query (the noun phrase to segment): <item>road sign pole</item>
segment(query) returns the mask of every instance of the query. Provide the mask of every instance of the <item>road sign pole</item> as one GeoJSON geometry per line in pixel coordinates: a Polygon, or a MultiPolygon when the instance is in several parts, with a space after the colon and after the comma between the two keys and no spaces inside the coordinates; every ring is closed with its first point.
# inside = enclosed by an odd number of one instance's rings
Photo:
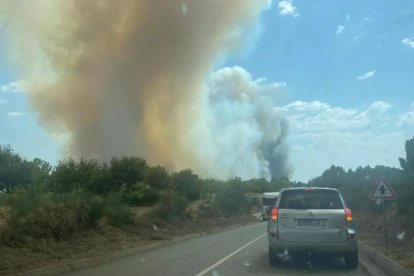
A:
{"type": "Polygon", "coordinates": [[[385,179],[384,177],[379,177],[375,185],[371,191],[368,197],[372,200],[380,200],[382,215],[383,213],[383,222],[384,236],[386,249],[388,249],[389,244],[388,243],[387,223],[386,219],[385,200],[394,200],[398,199],[396,194],[392,188],[385,179]]]}
{"type": "Polygon", "coordinates": [[[383,221],[384,235],[386,247],[387,250],[388,248],[388,240],[387,227],[386,218],[385,205],[385,201],[383,198],[381,201],[381,207],[383,215],[383,221]]]}

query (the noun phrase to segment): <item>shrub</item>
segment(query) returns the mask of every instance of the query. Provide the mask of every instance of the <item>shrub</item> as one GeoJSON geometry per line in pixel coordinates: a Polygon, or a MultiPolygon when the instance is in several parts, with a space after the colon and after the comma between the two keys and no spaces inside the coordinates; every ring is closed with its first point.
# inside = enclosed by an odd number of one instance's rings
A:
{"type": "Polygon", "coordinates": [[[252,196],[250,199],[252,207],[253,206],[259,208],[261,208],[261,202],[260,198],[259,198],[256,196],[252,196]]]}
{"type": "Polygon", "coordinates": [[[87,193],[85,192],[78,195],[79,199],[79,204],[83,204],[87,214],[88,222],[89,226],[95,226],[98,220],[102,218],[104,214],[105,204],[104,200],[102,197],[92,193],[87,193]]]}
{"type": "Polygon", "coordinates": [[[182,218],[187,218],[188,216],[187,212],[186,212],[189,201],[184,197],[176,193],[170,192],[165,192],[161,194],[160,200],[153,210],[150,215],[153,217],[162,219],[170,222],[177,219],[182,218]]]}
{"type": "Polygon", "coordinates": [[[123,202],[121,193],[113,193],[108,195],[105,199],[105,203],[104,216],[108,219],[108,223],[113,226],[119,227],[133,223],[133,216],[130,208],[123,202]]]}
{"type": "Polygon", "coordinates": [[[214,202],[214,206],[221,212],[228,215],[241,214],[247,213],[251,208],[252,206],[250,201],[246,195],[244,190],[240,182],[236,179],[230,182],[227,187],[225,187],[222,191],[218,193],[214,202]]]}
{"type": "Polygon", "coordinates": [[[412,217],[414,214],[414,206],[413,202],[414,192],[414,187],[413,183],[408,182],[401,185],[401,191],[399,195],[398,204],[398,209],[400,214],[404,214],[408,215],[412,217]]]}
{"type": "Polygon", "coordinates": [[[158,197],[157,193],[146,184],[141,182],[138,182],[132,185],[126,185],[121,189],[122,197],[125,202],[131,206],[152,206],[157,202],[158,198],[158,197]]]}
{"type": "Polygon", "coordinates": [[[144,180],[146,176],[148,168],[148,164],[144,159],[136,157],[124,157],[118,158],[113,158],[110,162],[109,171],[111,176],[112,182],[111,186],[113,191],[119,190],[120,187],[124,184],[130,185],[144,180]]]}
{"type": "Polygon", "coordinates": [[[171,180],[169,174],[165,168],[160,166],[155,166],[157,167],[149,167],[145,182],[149,184],[151,188],[158,190],[163,190],[167,188],[170,184],[171,180]]]}
{"type": "Polygon", "coordinates": [[[2,240],[7,244],[24,241],[27,237],[38,238],[52,238],[58,241],[75,232],[93,227],[103,214],[103,199],[98,196],[90,194],[81,194],[69,193],[65,194],[43,193],[39,193],[33,190],[19,190],[9,200],[8,204],[10,208],[10,212],[6,219],[6,227],[1,236],[2,240]]]}
{"type": "Polygon", "coordinates": [[[199,210],[198,210],[200,218],[201,217],[206,218],[210,218],[215,217],[219,215],[219,213],[215,205],[214,205],[207,203],[199,206],[199,210]]]}
{"type": "Polygon", "coordinates": [[[179,194],[185,197],[187,200],[192,201],[198,200],[200,198],[201,190],[201,182],[198,176],[190,169],[186,169],[172,174],[172,186],[175,191],[179,194]]]}

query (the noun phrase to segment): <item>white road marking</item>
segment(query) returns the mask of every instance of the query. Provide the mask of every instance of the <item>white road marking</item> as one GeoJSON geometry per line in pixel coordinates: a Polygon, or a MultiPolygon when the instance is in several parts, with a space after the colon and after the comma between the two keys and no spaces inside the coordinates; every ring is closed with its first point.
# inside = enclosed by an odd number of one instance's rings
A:
{"type": "Polygon", "coordinates": [[[267,233],[265,233],[244,245],[218,261],[209,267],[205,269],[194,276],[200,276],[205,275],[205,274],[213,269],[227,260],[253,243],[257,241],[267,235],[267,233]]]}

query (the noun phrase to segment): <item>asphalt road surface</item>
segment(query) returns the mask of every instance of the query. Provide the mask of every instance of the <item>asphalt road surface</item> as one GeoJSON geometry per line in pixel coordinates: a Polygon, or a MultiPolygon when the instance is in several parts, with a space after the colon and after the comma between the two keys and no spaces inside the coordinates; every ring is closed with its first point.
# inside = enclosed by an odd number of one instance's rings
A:
{"type": "Polygon", "coordinates": [[[214,234],[208,235],[174,244],[169,246],[153,250],[95,267],[70,273],[70,275],[100,276],[111,275],[175,275],[179,276],[188,275],[196,276],[207,275],[217,276],[232,275],[339,275],[368,275],[363,266],[359,265],[357,270],[350,270],[346,268],[342,258],[315,258],[299,262],[292,259],[286,260],[282,265],[275,267],[270,266],[268,259],[268,246],[266,232],[266,223],[259,223],[245,226],[214,234]]]}

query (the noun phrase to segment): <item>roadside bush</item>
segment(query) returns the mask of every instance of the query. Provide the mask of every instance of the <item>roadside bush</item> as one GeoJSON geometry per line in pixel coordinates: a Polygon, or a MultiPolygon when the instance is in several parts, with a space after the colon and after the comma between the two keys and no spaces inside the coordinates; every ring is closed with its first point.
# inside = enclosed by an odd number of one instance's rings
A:
{"type": "Polygon", "coordinates": [[[260,198],[254,195],[250,197],[251,205],[258,208],[261,208],[261,202],[260,198]]]}
{"type": "Polygon", "coordinates": [[[198,213],[199,211],[199,216],[205,218],[210,218],[215,217],[219,215],[219,213],[215,205],[209,204],[211,203],[207,203],[199,206],[198,213]]]}
{"type": "Polygon", "coordinates": [[[87,213],[88,223],[88,225],[92,227],[96,225],[97,221],[102,218],[104,214],[105,204],[104,200],[101,196],[91,193],[80,193],[82,194],[76,196],[80,199],[79,204],[83,204],[85,209],[87,213]]]}
{"type": "Polygon", "coordinates": [[[4,193],[0,193],[0,206],[4,206],[7,205],[9,194],[4,193]]]}
{"type": "Polygon", "coordinates": [[[138,182],[132,185],[125,185],[121,190],[123,200],[129,205],[132,206],[152,206],[157,202],[158,198],[158,197],[157,193],[146,184],[141,182],[138,182]]]}
{"type": "Polygon", "coordinates": [[[354,211],[374,211],[375,209],[376,201],[366,200],[370,192],[369,188],[371,187],[361,185],[359,186],[343,185],[345,186],[341,187],[340,191],[346,203],[347,207],[351,208],[354,211]]]}
{"type": "Polygon", "coordinates": [[[161,194],[159,203],[156,205],[150,215],[153,217],[161,219],[170,222],[174,220],[180,219],[189,217],[186,210],[189,202],[186,198],[176,193],[170,192],[165,192],[161,194]]]}
{"type": "Polygon", "coordinates": [[[199,199],[202,191],[201,181],[199,178],[199,176],[189,169],[185,169],[178,172],[174,172],[172,175],[172,186],[175,192],[185,197],[189,201],[194,201],[199,199]]]}
{"type": "Polygon", "coordinates": [[[407,215],[411,217],[414,216],[414,206],[413,202],[414,194],[414,187],[413,183],[408,183],[408,182],[401,185],[401,189],[402,193],[399,194],[398,205],[398,209],[400,214],[405,215],[407,215]]]}
{"type": "Polygon", "coordinates": [[[225,187],[222,191],[218,193],[214,202],[214,206],[221,212],[228,215],[240,214],[244,214],[250,211],[252,206],[250,201],[245,192],[240,182],[236,179],[230,182],[227,187],[225,187]]]}
{"type": "Polygon", "coordinates": [[[128,205],[123,202],[122,195],[121,193],[113,193],[108,195],[105,199],[104,216],[108,219],[108,223],[113,226],[119,227],[133,223],[133,215],[128,205]]]}
{"type": "Polygon", "coordinates": [[[30,190],[18,190],[9,201],[10,214],[6,217],[6,227],[1,236],[2,240],[7,244],[24,241],[27,237],[38,238],[52,238],[58,241],[75,232],[92,227],[96,224],[97,220],[101,218],[103,214],[103,200],[99,196],[87,194],[81,194],[69,193],[65,194],[43,193],[43,194],[30,190]]]}

